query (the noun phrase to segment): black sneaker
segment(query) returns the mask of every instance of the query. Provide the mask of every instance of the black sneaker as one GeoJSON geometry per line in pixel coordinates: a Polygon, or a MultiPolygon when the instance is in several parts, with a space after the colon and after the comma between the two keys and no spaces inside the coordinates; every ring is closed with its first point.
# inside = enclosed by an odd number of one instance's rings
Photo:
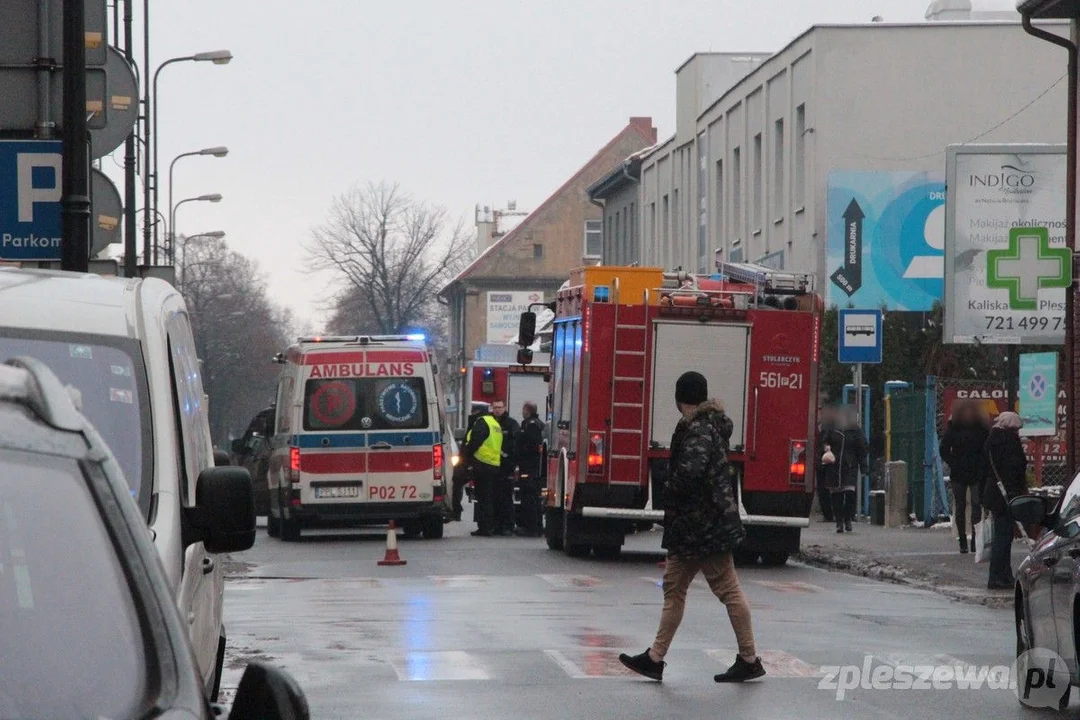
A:
{"type": "Polygon", "coordinates": [[[619,659],[624,666],[633,671],[652,680],[662,681],[663,671],[666,665],[664,661],[655,662],[650,658],[648,649],[644,652],[635,656],[631,656],[624,653],[619,655],[619,659]]]}
{"type": "Polygon", "coordinates": [[[491,531],[481,530],[476,530],[471,532],[471,536],[478,537],[491,537],[492,535],[491,531]]]}
{"type": "Polygon", "coordinates": [[[494,533],[495,536],[500,537],[511,537],[514,535],[511,531],[504,529],[500,530],[496,530],[494,533]]]}
{"type": "Polygon", "coordinates": [[[763,677],[766,673],[759,656],[753,663],[746,662],[741,656],[737,656],[733,665],[726,672],[713,676],[716,683],[730,683],[743,682],[763,677]]]}
{"type": "Polygon", "coordinates": [[[849,521],[845,521],[844,526],[845,531],[848,532],[852,532],[852,524],[850,520],[849,521]]]}

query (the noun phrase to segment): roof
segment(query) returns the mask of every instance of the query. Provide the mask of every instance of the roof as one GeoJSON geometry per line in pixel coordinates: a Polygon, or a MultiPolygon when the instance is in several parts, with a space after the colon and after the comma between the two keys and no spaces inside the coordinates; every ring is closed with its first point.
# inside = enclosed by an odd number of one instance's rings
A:
{"type": "Polygon", "coordinates": [[[162,295],[177,292],[168,284],[157,279],[135,280],[99,276],[95,274],[0,268],[0,327],[31,329],[46,329],[61,332],[72,332],[121,337],[136,337],[135,289],[162,295]]]}
{"type": "Polygon", "coordinates": [[[652,152],[654,145],[632,154],[615,166],[611,171],[588,187],[586,191],[591,200],[606,199],[632,182],[640,180],[640,171],[643,158],[652,152]]]}
{"type": "Polygon", "coordinates": [[[444,286],[439,292],[439,296],[444,296],[452,287],[471,275],[483,260],[523,232],[537,216],[555,202],[593,163],[596,159],[613,147],[629,132],[635,132],[650,142],[655,142],[655,131],[652,127],[652,118],[632,117],[629,123],[613,137],[541,204],[532,211],[516,226],[484,250],[464,269],[444,286]]]}
{"type": "MultiPolygon", "coordinates": [[[[836,23],[812,25],[794,38],[787,44],[724,93],[698,116],[698,121],[723,103],[731,95],[736,93],[748,79],[759,73],[769,73],[768,64],[775,58],[786,52],[817,30],[831,30],[854,31],[860,30],[881,31],[888,29],[913,28],[952,31],[959,27],[985,27],[1020,26],[1019,20],[962,20],[964,21],[904,22],[893,23],[885,22],[873,22],[840,24],[836,23]]],[[[1073,6],[1080,4],[1080,0],[1020,0],[1020,4],[1029,3],[1051,4],[1056,3],[1067,3],[1073,6]]]]}
{"type": "Polygon", "coordinates": [[[1071,18],[1080,16],[1080,0],[1018,0],[1017,9],[1021,14],[1042,18],[1071,18]]]}

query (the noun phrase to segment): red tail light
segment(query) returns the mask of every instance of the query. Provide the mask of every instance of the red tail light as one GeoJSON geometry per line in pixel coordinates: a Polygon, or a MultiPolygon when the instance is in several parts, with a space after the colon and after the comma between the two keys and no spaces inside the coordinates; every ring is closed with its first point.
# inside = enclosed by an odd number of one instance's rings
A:
{"type": "Polygon", "coordinates": [[[790,458],[789,485],[801,485],[805,484],[806,470],[806,443],[803,441],[792,441],[790,444],[790,458]]]}
{"type": "Polygon", "coordinates": [[[433,448],[433,455],[434,477],[435,481],[441,481],[443,478],[443,468],[444,450],[442,444],[436,444],[433,448]]]}
{"type": "Polygon", "coordinates": [[[589,450],[587,458],[588,470],[588,474],[603,474],[605,458],[604,435],[601,433],[592,433],[590,437],[589,450]]]}
{"type": "Polygon", "coordinates": [[[300,480],[300,449],[297,447],[290,447],[289,481],[293,483],[298,483],[300,480]]]}

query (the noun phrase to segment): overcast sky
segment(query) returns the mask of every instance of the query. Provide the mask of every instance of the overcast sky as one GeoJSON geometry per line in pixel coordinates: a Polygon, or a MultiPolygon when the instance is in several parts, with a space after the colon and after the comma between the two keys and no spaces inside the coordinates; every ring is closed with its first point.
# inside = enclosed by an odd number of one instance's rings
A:
{"type": "MultiPolygon", "coordinates": [[[[652,116],[663,138],[674,130],[674,70],[695,51],[775,51],[814,22],[864,22],[879,14],[887,21],[921,21],[930,0],[356,0],[152,0],[152,63],[201,51],[229,48],[236,57],[229,66],[182,63],[163,70],[159,84],[159,139],[163,176],[176,153],[227,144],[228,158],[190,158],[177,163],[175,198],[219,191],[225,198],[220,204],[192,203],[181,208],[176,229],[182,234],[223,229],[232,248],[256,259],[268,276],[272,297],[319,330],[321,302],[329,296],[327,280],[307,273],[300,243],[325,216],[332,198],[356,182],[393,180],[418,197],[436,202],[471,223],[475,203],[501,206],[513,198],[521,209],[533,209],[635,115],[652,116]]],[[[977,7],[1015,8],[1013,0],[975,0],[977,7]]],[[[162,177],[161,205],[164,212],[167,187],[162,177]]]]}

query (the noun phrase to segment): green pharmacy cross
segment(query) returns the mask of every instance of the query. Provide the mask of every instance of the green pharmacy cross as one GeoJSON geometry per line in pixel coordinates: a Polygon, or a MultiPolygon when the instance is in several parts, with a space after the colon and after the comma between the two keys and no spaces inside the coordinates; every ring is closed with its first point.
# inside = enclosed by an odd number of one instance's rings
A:
{"type": "Polygon", "coordinates": [[[1050,247],[1048,229],[1043,227],[1011,228],[1008,249],[987,251],[987,284],[989,288],[1009,291],[1010,310],[1034,311],[1038,309],[1038,290],[1045,288],[1066,288],[1070,285],[1071,251],[1066,247],[1050,247]]]}

